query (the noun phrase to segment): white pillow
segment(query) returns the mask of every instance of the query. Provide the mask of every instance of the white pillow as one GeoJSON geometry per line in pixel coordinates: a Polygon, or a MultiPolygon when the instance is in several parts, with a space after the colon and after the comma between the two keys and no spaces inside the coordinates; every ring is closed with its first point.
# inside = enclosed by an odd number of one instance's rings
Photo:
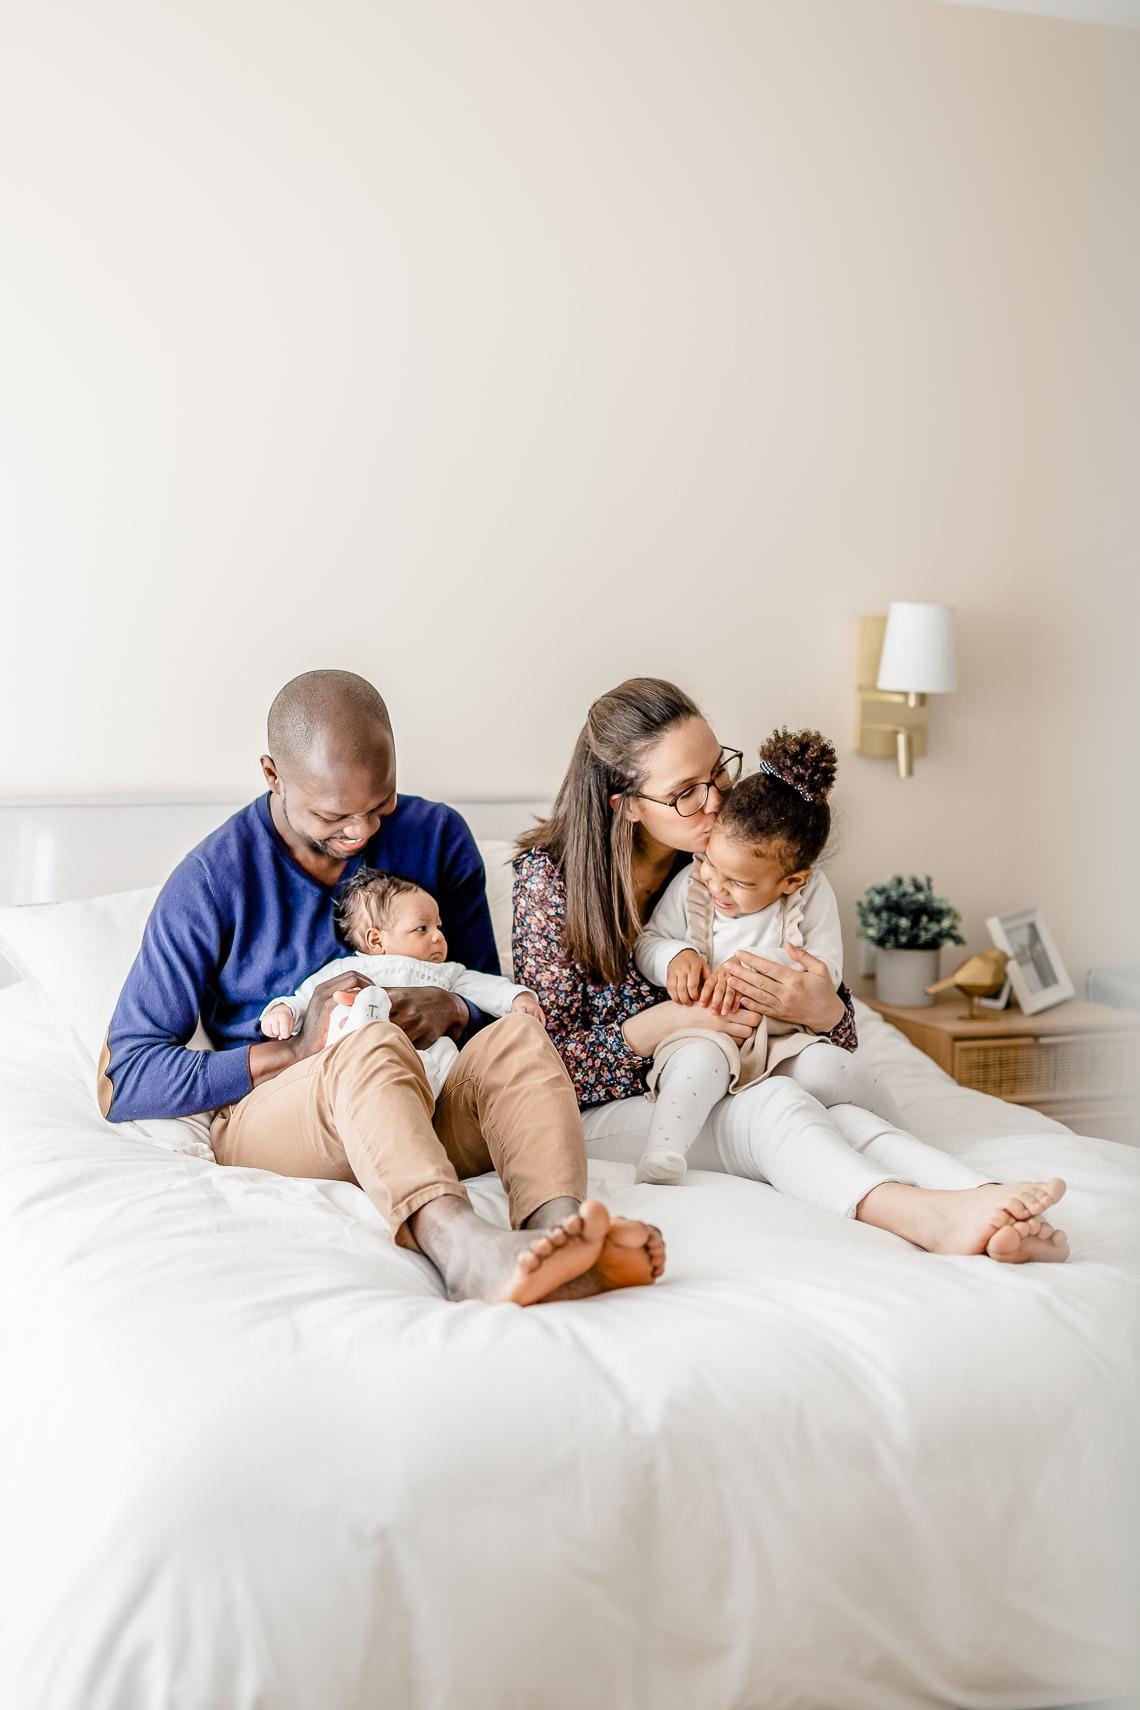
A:
{"type": "MultiPolygon", "coordinates": [[[[94,1101],[97,1066],[110,1020],[123,984],[140,945],[145,924],[158,893],[157,886],[88,899],[0,908],[0,949],[23,977],[43,994],[65,1037],[89,1077],[94,1101]]],[[[486,868],[488,898],[497,948],[504,972],[510,974],[511,905],[513,844],[506,841],[488,841],[478,846],[486,868]]],[[[125,1124],[166,1149],[210,1157],[207,1117],[156,1119],[125,1124]]],[[[212,1049],[201,1025],[190,1043],[191,1048],[212,1049]]]]}
{"type": "Polygon", "coordinates": [[[0,908],[0,948],[21,974],[44,994],[61,1027],[66,1029],[94,1072],[120,990],[141,943],[143,929],[159,890],[157,886],[88,899],[0,908]]]}
{"type": "Polygon", "coordinates": [[[509,978],[512,970],[511,942],[513,870],[511,864],[515,851],[513,842],[498,840],[477,843],[478,848],[486,869],[486,890],[496,945],[503,974],[509,978]]]}
{"type": "MultiPolygon", "coordinates": [[[[90,899],[0,908],[0,949],[24,979],[40,991],[58,1022],[61,1037],[87,1077],[95,1104],[97,1066],[110,1020],[125,979],[139,947],[146,921],[159,891],[157,886],[90,899]]],[[[178,1119],[151,1119],[117,1125],[167,1149],[210,1159],[209,1118],[204,1116],[178,1119]]],[[[199,1050],[212,1048],[200,1025],[190,1045],[199,1050]]]]}

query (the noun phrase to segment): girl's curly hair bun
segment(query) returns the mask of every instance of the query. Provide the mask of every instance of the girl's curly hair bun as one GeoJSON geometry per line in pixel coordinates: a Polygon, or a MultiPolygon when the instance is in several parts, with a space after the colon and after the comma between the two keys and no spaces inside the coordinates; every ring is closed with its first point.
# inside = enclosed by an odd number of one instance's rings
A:
{"type": "Polygon", "coordinates": [[[782,727],[770,735],[759,750],[762,770],[770,775],[776,776],[806,800],[815,803],[823,803],[833,787],[837,772],[837,755],[834,746],[817,730],[807,729],[794,732],[782,727]]]}

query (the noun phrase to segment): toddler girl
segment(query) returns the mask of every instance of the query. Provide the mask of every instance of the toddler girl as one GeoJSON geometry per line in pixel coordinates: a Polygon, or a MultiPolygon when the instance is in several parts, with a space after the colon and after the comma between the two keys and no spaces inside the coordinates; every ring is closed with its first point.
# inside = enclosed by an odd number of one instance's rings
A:
{"type": "MultiPolygon", "coordinates": [[[[836,987],[842,979],[842,936],[836,899],[828,880],[815,868],[830,831],[829,793],[836,773],[836,750],[816,731],[775,732],[761,748],[761,770],[738,783],[724,801],[706,851],[671,881],[635,946],[634,956],[643,974],[682,1005],[705,1004],[729,1013],[740,1001],[728,988],[723,964],[739,950],[752,951],[783,965],[796,966],[785,947],[801,947],[824,962],[836,987]]],[[[646,1152],[637,1168],[637,1180],[670,1184],[684,1179],[687,1152],[718,1100],[776,1072],[790,1075],[823,1105],[852,1104],[874,1112],[898,1129],[903,1119],[890,1093],[853,1054],[785,1023],[762,1016],[752,1038],[741,1047],[726,1035],[694,1027],[670,1034],[656,1049],[648,1083],[655,1106],[646,1152]]]]}
{"type": "MultiPolygon", "coordinates": [[[[292,996],[273,998],[260,1017],[261,1031],[270,1038],[288,1038],[299,1029],[316,987],[344,971],[358,971],[372,981],[352,1002],[333,1011],[326,1043],[330,1045],[370,1020],[387,1020],[392,1006],[385,987],[431,986],[452,991],[496,1017],[518,1010],[545,1022],[544,1012],[533,993],[499,976],[475,972],[447,959],[447,947],[435,898],[413,882],[364,865],[345,882],[337,896],[335,917],[338,934],[354,953],[330,963],[307,978],[292,996]]],[[[437,1098],[459,1049],[446,1035],[419,1053],[433,1094],[437,1098]]]]}

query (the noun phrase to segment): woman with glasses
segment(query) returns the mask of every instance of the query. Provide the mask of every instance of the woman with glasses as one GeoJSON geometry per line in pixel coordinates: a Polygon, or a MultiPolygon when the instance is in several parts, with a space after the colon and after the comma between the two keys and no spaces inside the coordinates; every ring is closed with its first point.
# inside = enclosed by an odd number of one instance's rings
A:
{"type": "MultiPolygon", "coordinates": [[[[799,950],[799,967],[733,968],[742,1003],[733,1013],[675,1003],[642,976],[632,958],[633,947],[661,894],[681,868],[706,849],[720,807],[742,772],[742,752],[721,745],[695,703],[672,683],[635,677],[592,704],[550,816],[522,838],[515,862],[513,932],[514,978],[535,992],[546,1013],[547,1027],[576,1088],[588,1150],[594,1156],[635,1164],[644,1154],[653,1114],[646,1077],[659,1044],[682,1028],[706,1028],[744,1045],[763,1015],[853,1051],[857,1041],[850,995],[820,959],[799,950]]],[[[739,1174],[820,1204],[817,1184],[804,1182],[802,1137],[828,1119],[815,1140],[830,1150],[828,1179],[844,1184],[845,1203],[834,1207],[934,1251],[980,1254],[1011,1260],[1067,1257],[1065,1239],[1041,1222],[1027,1184],[985,1184],[951,1157],[932,1148],[924,1187],[885,1173],[873,1161],[883,1123],[848,1104],[828,1111],[790,1076],[774,1075],[716,1104],[687,1157],[692,1167],[739,1174]],[[843,1126],[848,1113],[858,1120],[849,1136],[843,1126]]]]}

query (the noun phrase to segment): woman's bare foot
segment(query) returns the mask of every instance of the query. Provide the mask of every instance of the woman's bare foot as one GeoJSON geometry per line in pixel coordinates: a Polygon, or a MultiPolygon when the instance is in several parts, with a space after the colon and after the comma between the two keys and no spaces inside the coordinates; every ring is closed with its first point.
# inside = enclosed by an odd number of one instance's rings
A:
{"type": "Polygon", "coordinates": [[[986,1247],[987,1255],[1000,1262],[1019,1263],[1034,1261],[1049,1262],[1064,1262],[1069,1256],[1069,1244],[1066,1234],[1038,1217],[1004,1226],[992,1236],[986,1247]]]}
{"type": "Polygon", "coordinates": [[[1000,1262],[1059,1261],[1069,1257],[1067,1238],[1040,1217],[1042,1212],[1062,1198],[1067,1185],[1056,1177],[1048,1182],[989,1183],[970,1190],[924,1190],[897,1183],[885,1183],[867,1195],[858,1208],[857,1217],[898,1234],[929,1251],[944,1254],[986,1254],[1000,1262]]]}

